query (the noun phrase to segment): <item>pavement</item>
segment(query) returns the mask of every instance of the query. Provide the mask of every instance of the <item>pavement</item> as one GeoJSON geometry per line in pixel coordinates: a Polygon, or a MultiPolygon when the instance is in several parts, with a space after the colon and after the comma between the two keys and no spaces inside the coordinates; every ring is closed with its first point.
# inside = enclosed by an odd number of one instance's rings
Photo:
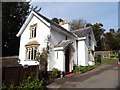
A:
{"type": "Polygon", "coordinates": [[[118,88],[119,85],[118,84],[119,80],[118,82],[118,76],[120,73],[120,68],[118,68],[117,63],[117,61],[115,61],[107,64],[103,64],[96,68],[92,70],[82,74],[74,74],[74,75],[70,77],[66,77],[55,79],[53,83],[52,83],[47,86],[48,90],[54,88],[58,89],[67,88],[65,89],[70,88],[118,88]]]}

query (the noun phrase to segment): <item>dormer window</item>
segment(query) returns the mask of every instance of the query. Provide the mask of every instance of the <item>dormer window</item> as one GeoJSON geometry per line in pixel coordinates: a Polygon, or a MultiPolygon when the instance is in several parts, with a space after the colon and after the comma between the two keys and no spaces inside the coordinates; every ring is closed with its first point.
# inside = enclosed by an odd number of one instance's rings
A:
{"type": "Polygon", "coordinates": [[[30,26],[30,38],[35,38],[36,37],[36,33],[37,23],[30,26]]]}

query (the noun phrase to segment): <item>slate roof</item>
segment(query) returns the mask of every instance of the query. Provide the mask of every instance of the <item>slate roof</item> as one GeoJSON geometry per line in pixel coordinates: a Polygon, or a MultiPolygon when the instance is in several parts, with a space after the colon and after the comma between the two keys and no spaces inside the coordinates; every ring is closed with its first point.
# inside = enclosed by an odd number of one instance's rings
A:
{"type": "Polygon", "coordinates": [[[59,28],[64,32],[68,33],[75,37],[76,37],[75,34],[67,30],[58,24],[54,22],[46,17],[35,11],[33,11],[45,20],[50,23],[52,28],[54,28],[53,25],[59,28]]]}
{"type": "Polygon", "coordinates": [[[63,40],[59,42],[55,47],[61,47],[65,48],[67,46],[72,43],[70,40],[63,40]]]}
{"type": "Polygon", "coordinates": [[[86,27],[86,28],[74,30],[75,31],[70,31],[72,32],[78,36],[79,37],[86,37],[86,35],[88,35],[90,30],[92,30],[92,27],[86,27]]]}

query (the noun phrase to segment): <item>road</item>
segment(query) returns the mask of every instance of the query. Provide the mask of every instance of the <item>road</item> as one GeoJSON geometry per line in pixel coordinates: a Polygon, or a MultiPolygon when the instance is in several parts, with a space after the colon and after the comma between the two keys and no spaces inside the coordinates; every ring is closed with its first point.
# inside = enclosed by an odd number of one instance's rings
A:
{"type": "Polygon", "coordinates": [[[66,77],[59,79],[55,80],[54,83],[51,84],[51,87],[54,88],[60,88],[58,89],[63,88],[117,88],[119,84],[118,85],[119,80],[118,82],[119,77],[117,76],[120,76],[120,71],[118,70],[120,70],[117,66],[117,63],[115,62],[111,62],[113,63],[105,64],[104,64],[93,70],[86,73],[82,74],[75,75],[71,77],[66,77]]]}

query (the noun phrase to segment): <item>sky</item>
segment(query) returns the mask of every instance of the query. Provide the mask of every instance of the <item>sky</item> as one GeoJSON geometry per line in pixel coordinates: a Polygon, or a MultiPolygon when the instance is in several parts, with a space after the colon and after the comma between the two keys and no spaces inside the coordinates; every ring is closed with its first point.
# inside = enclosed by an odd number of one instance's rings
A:
{"type": "Polygon", "coordinates": [[[35,6],[33,7],[38,6],[42,8],[40,12],[43,15],[49,18],[50,19],[55,18],[53,17],[64,19],[62,20],[72,21],[74,19],[82,19],[89,23],[95,24],[96,23],[101,23],[103,24],[103,28],[107,31],[112,28],[116,30],[118,29],[118,2],[38,2],[38,1],[36,2],[33,0],[30,2],[32,3],[31,4],[31,5],[35,6]]]}

